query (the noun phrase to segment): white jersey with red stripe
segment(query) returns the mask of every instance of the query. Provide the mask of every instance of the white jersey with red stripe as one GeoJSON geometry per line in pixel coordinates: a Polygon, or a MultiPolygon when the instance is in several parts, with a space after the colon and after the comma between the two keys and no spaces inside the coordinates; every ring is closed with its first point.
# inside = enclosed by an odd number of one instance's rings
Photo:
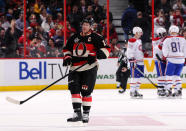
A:
{"type": "Polygon", "coordinates": [[[153,58],[156,59],[155,53],[156,54],[157,47],[159,44],[161,40],[159,37],[157,37],[152,41],[153,51],[153,58]]]}
{"type": "Polygon", "coordinates": [[[142,65],[144,64],[143,60],[144,56],[142,49],[142,41],[139,39],[131,38],[130,40],[129,38],[128,44],[127,55],[128,59],[135,59],[137,63],[137,64],[142,65]]]}
{"type": "Polygon", "coordinates": [[[164,38],[159,38],[159,39],[156,44],[157,44],[153,49],[153,57],[156,61],[157,60],[156,53],[162,60],[163,56],[162,48],[164,40],[168,37],[162,37],[164,38]]]}
{"type": "Polygon", "coordinates": [[[162,50],[163,52],[163,56],[167,58],[167,60],[171,62],[171,63],[180,64],[184,63],[186,56],[186,41],[183,37],[179,36],[170,36],[168,37],[164,40],[162,50]]]}

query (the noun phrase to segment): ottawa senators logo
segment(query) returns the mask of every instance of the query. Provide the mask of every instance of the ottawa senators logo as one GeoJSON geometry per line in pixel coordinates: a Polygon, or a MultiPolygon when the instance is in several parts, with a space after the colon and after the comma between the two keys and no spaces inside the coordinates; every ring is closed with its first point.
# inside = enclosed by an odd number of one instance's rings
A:
{"type": "Polygon", "coordinates": [[[80,42],[79,44],[78,42],[75,48],[75,52],[77,56],[82,56],[86,53],[87,49],[85,43],[84,42],[80,42]]]}

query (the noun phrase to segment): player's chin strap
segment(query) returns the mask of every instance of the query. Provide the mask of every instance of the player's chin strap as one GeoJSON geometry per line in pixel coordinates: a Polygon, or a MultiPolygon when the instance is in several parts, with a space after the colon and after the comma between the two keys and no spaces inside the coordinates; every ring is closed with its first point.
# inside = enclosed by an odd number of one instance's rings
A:
{"type": "Polygon", "coordinates": [[[6,100],[12,103],[20,105],[26,102],[37,95],[44,91],[55,84],[68,76],[81,68],[87,64],[89,63],[86,63],[82,65],[71,71],[70,73],[66,74],[69,67],[67,67],[66,71],[64,76],[57,80],[52,83],[46,87],[39,91],[34,94],[26,99],[22,101],[19,101],[10,97],[6,97],[6,100]]]}
{"type": "Polygon", "coordinates": [[[144,78],[148,79],[150,83],[156,87],[157,88],[164,88],[164,86],[158,86],[154,83],[153,83],[151,79],[150,79],[146,76],[145,75],[138,67],[136,67],[134,68],[138,70],[138,72],[140,72],[144,77],[144,78]]]}

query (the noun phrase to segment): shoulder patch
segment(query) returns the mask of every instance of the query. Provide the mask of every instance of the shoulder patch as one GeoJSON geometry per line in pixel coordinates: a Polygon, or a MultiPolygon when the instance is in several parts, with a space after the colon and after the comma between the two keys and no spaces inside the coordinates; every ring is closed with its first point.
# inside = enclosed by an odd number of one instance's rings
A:
{"type": "Polygon", "coordinates": [[[136,42],[136,39],[135,38],[131,38],[130,37],[129,42],[132,42],[130,43],[136,42]]]}
{"type": "Polygon", "coordinates": [[[153,41],[157,41],[161,39],[158,37],[157,37],[153,39],[153,41]]]}

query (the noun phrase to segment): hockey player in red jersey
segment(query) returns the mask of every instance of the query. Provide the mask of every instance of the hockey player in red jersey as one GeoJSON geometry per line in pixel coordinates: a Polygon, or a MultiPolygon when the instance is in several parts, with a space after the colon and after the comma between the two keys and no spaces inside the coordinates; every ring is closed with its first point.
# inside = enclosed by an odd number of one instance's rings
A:
{"type": "Polygon", "coordinates": [[[70,71],[75,69],[84,64],[89,63],[79,69],[75,72],[69,75],[68,80],[68,87],[71,93],[72,97],[72,105],[74,110],[74,114],[72,118],[67,119],[67,122],[71,122],[75,123],[78,122],[88,123],[89,119],[89,114],[91,106],[92,98],[91,94],[93,91],[95,85],[98,67],[98,64],[97,59],[105,59],[109,56],[110,48],[106,43],[102,36],[98,34],[92,32],[91,27],[93,23],[93,21],[91,18],[87,18],[82,21],[82,32],[74,35],[70,37],[63,51],[65,56],[64,55],[63,66],[70,66],[70,71]]]}

